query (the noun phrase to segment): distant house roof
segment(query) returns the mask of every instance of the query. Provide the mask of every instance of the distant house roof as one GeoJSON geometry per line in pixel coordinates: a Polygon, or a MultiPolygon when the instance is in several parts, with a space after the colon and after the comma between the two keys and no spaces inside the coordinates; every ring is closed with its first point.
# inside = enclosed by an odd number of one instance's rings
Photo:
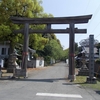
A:
{"type": "Polygon", "coordinates": [[[34,50],[28,47],[28,50],[33,53],[36,53],[36,50],[34,50]]]}
{"type": "MultiPolygon", "coordinates": [[[[29,47],[28,46],[28,50],[33,53],[36,53],[36,50],[32,49],[29,47]]],[[[19,46],[23,47],[23,45],[18,43],[19,46]]]]}
{"type": "MultiPolygon", "coordinates": [[[[85,52],[88,53],[89,53],[89,47],[87,46],[88,47],[84,47],[85,52]]],[[[94,47],[94,53],[97,53],[97,49],[98,48],[94,47]]]]}

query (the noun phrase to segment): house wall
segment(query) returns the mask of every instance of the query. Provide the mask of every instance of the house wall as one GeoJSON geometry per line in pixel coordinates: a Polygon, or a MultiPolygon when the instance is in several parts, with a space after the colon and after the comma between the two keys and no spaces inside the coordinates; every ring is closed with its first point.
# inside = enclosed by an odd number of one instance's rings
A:
{"type": "MultiPolygon", "coordinates": [[[[100,55],[96,54],[97,53],[97,49],[98,48],[94,47],[94,57],[96,60],[99,56],[100,55]]],[[[88,57],[89,57],[89,47],[84,47],[84,48],[86,52],[85,56],[88,57]]]]}
{"type": "Polygon", "coordinates": [[[3,68],[4,66],[4,60],[0,59],[0,67],[3,68]]]}
{"type": "Polygon", "coordinates": [[[36,61],[34,60],[30,60],[29,62],[28,60],[27,67],[30,68],[35,68],[36,66],[36,61]]]}
{"type": "Polygon", "coordinates": [[[0,44],[0,57],[3,58],[8,57],[9,49],[9,45],[6,45],[0,44]],[[3,48],[5,48],[5,51],[3,51],[4,52],[6,53],[2,54],[2,52],[3,48]]]}
{"type": "Polygon", "coordinates": [[[29,61],[28,62],[27,68],[28,67],[29,68],[33,68],[44,67],[44,59],[41,57],[36,58],[38,59],[33,59],[29,61]]]}
{"type": "MultiPolygon", "coordinates": [[[[89,47],[84,47],[85,50],[88,54],[89,52],[89,47]]],[[[98,48],[94,47],[94,53],[97,53],[97,49],[98,48]]]]}
{"type": "Polygon", "coordinates": [[[44,60],[43,59],[39,59],[37,60],[36,61],[36,68],[39,67],[44,67],[44,60]]]}

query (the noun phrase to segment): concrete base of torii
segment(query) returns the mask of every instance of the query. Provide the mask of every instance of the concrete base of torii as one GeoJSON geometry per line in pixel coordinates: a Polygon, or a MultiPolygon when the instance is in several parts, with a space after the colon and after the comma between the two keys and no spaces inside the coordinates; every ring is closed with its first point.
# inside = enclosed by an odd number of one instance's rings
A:
{"type": "Polygon", "coordinates": [[[71,82],[72,81],[76,80],[76,75],[68,75],[68,80],[69,78],[71,82]]]}
{"type": "Polygon", "coordinates": [[[90,77],[88,76],[86,80],[86,83],[97,84],[97,78],[95,77],[90,77]]]}

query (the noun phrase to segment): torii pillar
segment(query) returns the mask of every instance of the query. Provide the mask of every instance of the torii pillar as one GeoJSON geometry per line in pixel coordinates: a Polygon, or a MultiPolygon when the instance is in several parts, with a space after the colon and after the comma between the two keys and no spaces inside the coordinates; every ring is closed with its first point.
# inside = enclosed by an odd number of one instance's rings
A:
{"type": "Polygon", "coordinates": [[[70,28],[69,34],[70,32],[69,37],[69,74],[68,78],[72,80],[72,82],[75,78],[75,70],[74,66],[75,68],[74,59],[75,45],[75,41],[74,43],[75,39],[75,35],[74,28],[74,23],[72,23],[71,22],[70,26],[69,30],[70,28]]]}
{"type": "Polygon", "coordinates": [[[22,64],[21,68],[25,70],[27,70],[27,62],[28,56],[28,52],[29,38],[29,23],[25,23],[24,26],[24,33],[23,31],[24,35],[24,41],[23,45],[24,43],[23,47],[22,60],[22,64]]]}

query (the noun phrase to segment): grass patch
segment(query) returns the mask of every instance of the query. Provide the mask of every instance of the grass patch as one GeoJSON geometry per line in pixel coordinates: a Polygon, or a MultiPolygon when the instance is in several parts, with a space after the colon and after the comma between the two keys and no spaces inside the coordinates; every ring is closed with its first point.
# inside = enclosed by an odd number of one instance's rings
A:
{"type": "Polygon", "coordinates": [[[97,80],[97,84],[94,84],[86,83],[86,78],[88,77],[84,76],[76,76],[76,80],[73,82],[79,84],[87,88],[97,89],[100,90],[100,79],[97,80]]]}

